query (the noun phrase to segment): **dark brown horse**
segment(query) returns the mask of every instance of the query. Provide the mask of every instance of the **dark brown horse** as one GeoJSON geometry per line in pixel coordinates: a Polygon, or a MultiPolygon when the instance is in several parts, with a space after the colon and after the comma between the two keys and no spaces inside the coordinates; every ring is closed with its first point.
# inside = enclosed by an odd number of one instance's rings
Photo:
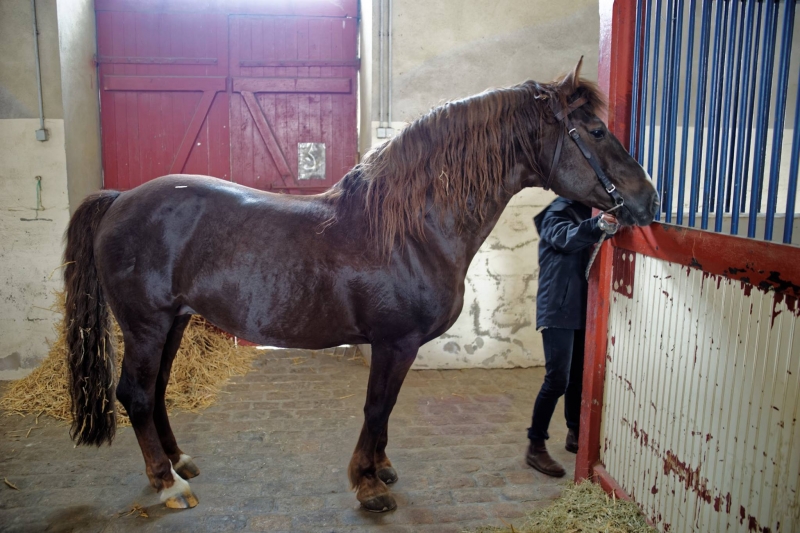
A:
{"type": "Polygon", "coordinates": [[[226,331],[255,343],[315,350],[345,344],[370,343],[373,348],[363,427],[349,466],[349,478],[363,507],[373,512],[393,509],[396,505],[387,486],[398,478],[386,453],[388,420],[404,379],[421,345],[447,331],[462,311],[465,277],[469,264],[513,195],[524,188],[550,185],[558,194],[604,209],[614,207],[610,188],[602,185],[582,149],[613,182],[624,204],[615,214],[624,225],[649,225],[658,206],[658,195],[643,169],[633,160],[597,117],[602,101],[595,87],[578,79],[579,66],[560,81],[544,85],[530,81],[505,89],[493,90],[434,109],[373,152],[328,192],[314,196],[275,195],[209,177],[176,175],[159,178],[127,192],[103,191],[87,198],[74,214],[67,231],[66,263],[67,320],[73,418],[72,435],[79,445],[111,442],[115,429],[114,400],[117,396],[129,414],[144,457],[148,478],[168,507],[192,507],[198,503],[185,480],[199,473],[191,458],[180,450],[170,427],[164,402],[171,366],[190,315],[199,314],[226,331]],[[115,387],[108,307],[123,331],[125,352],[121,376],[115,387]],[[574,143],[565,137],[568,123],[574,143]]]}

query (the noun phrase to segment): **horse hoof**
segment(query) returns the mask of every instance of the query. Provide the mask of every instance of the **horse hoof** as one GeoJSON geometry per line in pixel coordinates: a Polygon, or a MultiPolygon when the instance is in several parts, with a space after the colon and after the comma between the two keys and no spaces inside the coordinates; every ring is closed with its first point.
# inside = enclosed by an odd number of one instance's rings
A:
{"type": "Polygon", "coordinates": [[[179,462],[174,467],[175,471],[184,479],[190,479],[198,476],[200,472],[199,468],[195,465],[192,458],[185,454],[181,454],[179,462]]]}
{"type": "Polygon", "coordinates": [[[160,495],[160,499],[168,508],[177,509],[185,509],[192,508],[198,505],[198,500],[191,490],[189,483],[179,475],[172,468],[173,483],[170,487],[162,489],[160,495]]]}
{"type": "Polygon", "coordinates": [[[173,509],[187,509],[192,508],[198,505],[198,500],[190,490],[188,493],[183,493],[169,498],[164,501],[166,507],[173,509]]]}
{"type": "Polygon", "coordinates": [[[396,509],[397,505],[394,498],[389,494],[382,494],[361,502],[362,507],[367,511],[377,513],[387,512],[396,509]]]}
{"type": "Polygon", "coordinates": [[[398,480],[398,476],[396,471],[392,466],[382,468],[376,472],[377,477],[386,484],[389,485],[394,483],[398,480]]]}

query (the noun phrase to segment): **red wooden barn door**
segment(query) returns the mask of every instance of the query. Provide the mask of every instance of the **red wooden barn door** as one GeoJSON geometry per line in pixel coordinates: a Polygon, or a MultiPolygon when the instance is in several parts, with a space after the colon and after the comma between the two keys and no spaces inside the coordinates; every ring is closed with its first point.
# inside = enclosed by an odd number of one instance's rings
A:
{"type": "Polygon", "coordinates": [[[226,17],[207,13],[170,13],[97,10],[97,20],[104,178],[105,188],[129,189],[156,177],[171,173],[197,173],[230,179],[228,99],[226,80],[228,66],[226,17]]]}
{"type": "Polygon", "coordinates": [[[168,173],[191,173],[211,175],[260,189],[284,192],[320,192],[339,180],[357,161],[356,105],[357,43],[357,0],[348,0],[335,4],[321,0],[292,0],[277,3],[252,0],[96,0],[104,179],[104,187],[125,190],[168,173]]]}
{"type": "Polygon", "coordinates": [[[314,17],[232,16],[230,20],[230,68],[233,92],[231,99],[232,169],[234,181],[256,188],[265,189],[317,192],[328,188],[342,177],[356,162],[356,124],[357,24],[354,18],[314,17]],[[320,156],[324,156],[324,173],[322,167],[320,156]]]}

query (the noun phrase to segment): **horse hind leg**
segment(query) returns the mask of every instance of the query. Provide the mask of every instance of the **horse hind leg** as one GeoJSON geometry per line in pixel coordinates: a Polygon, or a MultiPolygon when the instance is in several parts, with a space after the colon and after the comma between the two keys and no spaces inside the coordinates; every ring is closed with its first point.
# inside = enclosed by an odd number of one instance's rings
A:
{"type": "Polygon", "coordinates": [[[123,331],[125,350],[122,367],[122,372],[117,390],[117,396],[128,413],[144,458],[147,475],[153,488],[160,492],[160,498],[169,508],[188,508],[196,506],[198,501],[192,492],[187,481],[176,472],[162,445],[154,420],[155,392],[160,369],[164,344],[173,317],[165,317],[163,324],[137,324],[136,331],[141,333],[133,334],[126,324],[120,324],[123,331]]]}
{"type": "Polygon", "coordinates": [[[156,382],[154,411],[153,417],[162,447],[173,465],[174,470],[184,479],[191,479],[201,474],[191,456],[184,453],[178,446],[170,424],[165,402],[165,395],[169,380],[173,362],[179,348],[185,330],[191,319],[191,315],[181,315],[176,317],[168,334],[162,353],[160,368],[156,382]]]}
{"type": "Polygon", "coordinates": [[[387,435],[388,419],[394,406],[402,384],[416,356],[419,343],[406,340],[398,343],[373,344],[373,354],[365,407],[365,421],[348,469],[350,481],[357,493],[357,498],[365,510],[373,512],[384,512],[396,509],[396,503],[386,484],[378,474],[379,469],[388,479],[392,477],[386,467],[393,469],[385,454],[387,435]]]}

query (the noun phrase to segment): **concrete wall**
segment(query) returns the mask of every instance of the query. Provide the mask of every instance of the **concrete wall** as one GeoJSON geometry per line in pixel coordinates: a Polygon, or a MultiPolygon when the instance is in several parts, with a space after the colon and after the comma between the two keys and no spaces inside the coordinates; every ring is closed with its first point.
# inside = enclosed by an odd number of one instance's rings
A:
{"type": "MultiPolygon", "coordinates": [[[[577,0],[568,2],[500,0],[491,4],[480,0],[427,2],[420,0],[393,0],[393,128],[399,129],[431,108],[448,100],[475,94],[488,88],[506,86],[528,79],[547,81],[572,68],[580,56],[584,56],[584,76],[596,79],[599,33],[598,0],[577,0]]],[[[471,265],[467,278],[464,310],[455,325],[444,335],[422,347],[415,368],[502,367],[542,365],[541,335],[535,330],[535,301],[538,271],[537,256],[538,237],[531,218],[553,199],[552,194],[537,189],[524,191],[515,197],[471,265]]],[[[372,99],[371,128],[361,128],[362,146],[377,144],[379,87],[378,76],[378,1],[373,3],[371,26],[363,27],[372,41],[372,99]]],[[[362,64],[369,60],[362,55],[362,64]]]]}
{"type": "Polygon", "coordinates": [[[59,316],[49,310],[55,300],[53,292],[61,287],[61,273],[62,237],[69,215],[65,146],[56,4],[55,0],[37,0],[37,9],[45,121],[50,140],[36,141],[35,132],[39,128],[31,4],[30,0],[3,0],[0,4],[0,236],[0,374],[0,379],[16,377],[35,366],[48,352],[47,340],[54,337],[53,325],[59,316]],[[41,203],[37,202],[36,176],[41,176],[41,203]]]}
{"type": "MultiPolygon", "coordinates": [[[[31,2],[27,0],[1,0],[0,8],[0,119],[25,118],[38,118],[38,100],[36,83],[31,2]]],[[[63,119],[56,5],[55,0],[36,0],[39,31],[39,48],[42,78],[45,117],[52,119],[63,119]]]]}
{"type": "Polygon", "coordinates": [[[69,200],[71,211],[75,210],[80,203],[88,194],[102,188],[102,177],[99,106],[97,71],[94,60],[96,52],[96,30],[93,0],[58,0],[58,26],[67,164],[69,200]]]}

